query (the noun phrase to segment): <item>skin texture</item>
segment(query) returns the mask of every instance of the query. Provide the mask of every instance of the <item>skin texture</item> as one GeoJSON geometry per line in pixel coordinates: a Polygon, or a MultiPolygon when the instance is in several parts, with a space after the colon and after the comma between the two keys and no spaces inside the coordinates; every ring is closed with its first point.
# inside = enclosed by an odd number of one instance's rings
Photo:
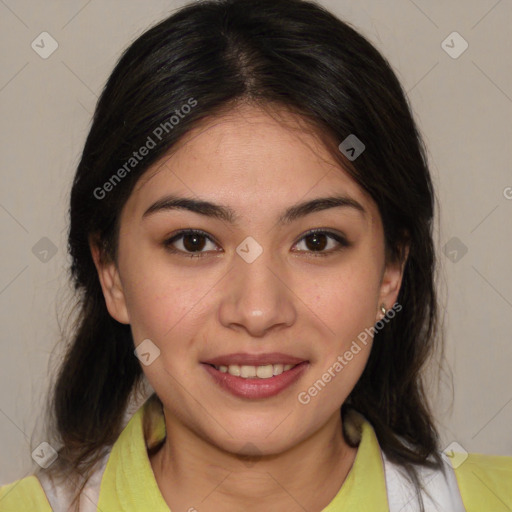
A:
{"type": "MultiPolygon", "coordinates": [[[[97,248],[91,243],[108,310],[117,321],[131,325],[135,346],[148,338],[160,349],[160,356],[142,369],[164,405],[167,436],[165,444],[150,460],[161,492],[172,510],[187,510],[195,505],[201,511],[269,510],[322,510],[336,495],[352,466],[357,450],[348,446],[343,437],[339,409],[363,372],[371,348],[372,340],[305,406],[296,397],[320,378],[350,346],[360,333],[382,318],[380,304],[389,309],[397,300],[404,264],[386,263],[382,222],[376,204],[333,159],[311,131],[293,114],[281,110],[279,121],[266,110],[246,105],[206,122],[186,135],[171,155],[148,170],[136,185],[121,214],[118,262],[101,262],[97,248]],[[310,362],[300,379],[276,397],[254,400],[235,397],[218,387],[200,361],[235,352],[258,354],[280,351],[310,362]],[[142,218],[153,203],[170,193],[230,206],[239,218],[237,225],[184,210],[161,211],[142,218]],[[347,206],[315,212],[284,225],[276,222],[285,209],[299,202],[343,193],[362,204],[365,214],[347,206]],[[190,228],[204,230],[212,239],[199,239],[200,259],[170,252],[164,242],[180,230],[190,228]],[[255,239],[264,251],[253,263],[247,263],[235,251],[248,235],[255,239]],[[321,228],[344,236],[351,244],[346,248],[326,235],[318,239],[320,257],[306,231],[321,228]]],[[[176,250],[186,251],[183,237],[171,244],[176,250]]]]}

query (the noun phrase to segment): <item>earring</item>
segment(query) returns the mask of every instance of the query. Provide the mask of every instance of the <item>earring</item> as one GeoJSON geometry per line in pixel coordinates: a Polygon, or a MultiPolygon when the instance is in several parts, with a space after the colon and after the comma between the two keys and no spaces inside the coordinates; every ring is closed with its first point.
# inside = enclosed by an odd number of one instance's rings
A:
{"type": "Polygon", "coordinates": [[[384,304],[381,304],[380,309],[381,313],[382,311],[383,316],[385,316],[387,312],[387,311],[384,304]]]}

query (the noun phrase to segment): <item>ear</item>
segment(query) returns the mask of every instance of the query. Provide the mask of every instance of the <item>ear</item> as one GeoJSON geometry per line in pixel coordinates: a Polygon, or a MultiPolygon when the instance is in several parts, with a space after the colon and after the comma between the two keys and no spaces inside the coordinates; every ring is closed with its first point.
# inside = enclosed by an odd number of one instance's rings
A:
{"type": "Polygon", "coordinates": [[[384,269],[383,275],[381,280],[378,306],[376,316],[376,321],[381,320],[384,316],[379,307],[382,305],[388,310],[395,304],[399,293],[403,277],[403,273],[409,252],[409,245],[402,245],[399,256],[395,258],[389,257],[384,269]]]}
{"type": "Polygon", "coordinates": [[[108,311],[111,316],[120,323],[126,324],[130,323],[129,315],[127,310],[125,297],[117,266],[115,262],[107,261],[101,248],[97,238],[89,237],[89,243],[90,249],[99,278],[108,311]]]}

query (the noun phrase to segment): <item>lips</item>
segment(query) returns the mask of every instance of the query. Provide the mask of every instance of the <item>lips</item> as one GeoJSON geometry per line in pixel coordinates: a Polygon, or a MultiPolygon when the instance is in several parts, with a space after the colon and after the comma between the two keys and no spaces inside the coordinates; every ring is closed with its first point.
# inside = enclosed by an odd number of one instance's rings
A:
{"type": "Polygon", "coordinates": [[[247,354],[239,353],[220,356],[204,361],[202,365],[220,388],[238,397],[249,399],[269,398],[278,394],[296,382],[305,371],[309,365],[308,361],[290,355],[278,353],[256,354],[247,354]]]}

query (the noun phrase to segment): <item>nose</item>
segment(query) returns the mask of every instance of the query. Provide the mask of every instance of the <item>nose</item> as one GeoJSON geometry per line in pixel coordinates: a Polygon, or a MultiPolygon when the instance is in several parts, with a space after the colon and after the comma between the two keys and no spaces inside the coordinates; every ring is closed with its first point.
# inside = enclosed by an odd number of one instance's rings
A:
{"type": "Polygon", "coordinates": [[[219,310],[220,322],[226,327],[233,329],[244,330],[252,337],[263,337],[271,330],[277,330],[291,326],[296,321],[297,311],[295,302],[297,299],[287,281],[286,271],[283,266],[272,260],[268,251],[264,251],[254,262],[249,263],[237,255],[234,262],[235,268],[228,274],[227,279],[224,283],[224,291],[219,310]]]}

